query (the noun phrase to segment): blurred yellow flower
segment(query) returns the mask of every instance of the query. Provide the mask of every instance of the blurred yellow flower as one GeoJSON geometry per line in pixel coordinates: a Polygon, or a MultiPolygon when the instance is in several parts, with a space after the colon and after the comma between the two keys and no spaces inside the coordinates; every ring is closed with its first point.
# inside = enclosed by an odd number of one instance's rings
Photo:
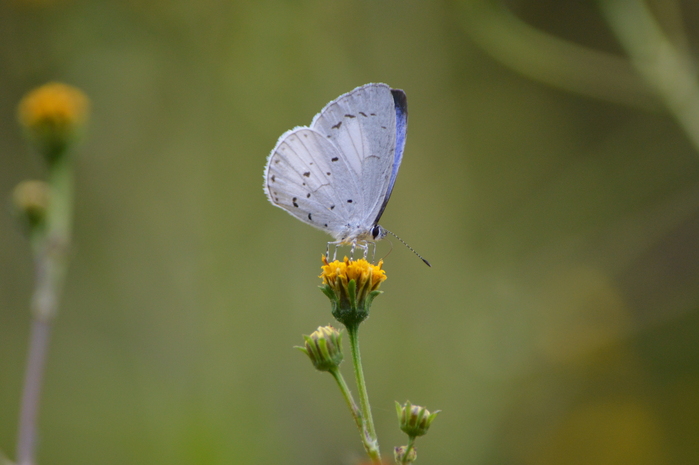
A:
{"type": "Polygon", "coordinates": [[[21,101],[18,110],[18,117],[22,125],[29,129],[34,129],[44,126],[50,126],[59,130],[72,130],[86,121],[89,110],[89,101],[83,92],[76,88],[62,83],[52,82],[30,91],[21,101]]]}
{"type": "Polygon", "coordinates": [[[86,95],[79,89],[62,83],[52,82],[46,84],[31,91],[20,101],[18,108],[18,119],[29,135],[39,146],[43,153],[51,158],[60,152],[72,141],[77,137],[88,118],[90,103],[86,95]]]}

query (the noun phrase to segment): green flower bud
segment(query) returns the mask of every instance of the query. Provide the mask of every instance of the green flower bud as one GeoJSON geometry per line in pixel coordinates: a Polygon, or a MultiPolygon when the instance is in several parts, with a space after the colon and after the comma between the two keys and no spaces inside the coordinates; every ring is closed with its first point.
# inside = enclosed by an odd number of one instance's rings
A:
{"type": "Polygon", "coordinates": [[[27,228],[31,232],[41,230],[45,224],[46,214],[48,208],[49,198],[49,188],[47,184],[42,181],[31,180],[22,182],[15,187],[12,197],[12,201],[15,213],[18,218],[27,228]]]}
{"type": "Polygon", "coordinates": [[[440,411],[436,411],[432,414],[424,407],[413,405],[408,401],[403,407],[396,401],[396,409],[401,430],[409,436],[413,438],[425,435],[434,419],[440,411]]]}
{"type": "Polygon", "coordinates": [[[417,456],[416,448],[413,445],[408,453],[406,458],[406,452],[409,446],[399,446],[394,448],[394,458],[396,463],[401,464],[408,464],[413,462],[416,460],[417,456]]]}
{"type": "Polygon", "coordinates": [[[330,326],[320,327],[309,336],[303,336],[305,340],[305,347],[296,347],[305,353],[310,359],[318,371],[330,371],[338,367],[343,359],[341,343],[341,332],[330,326]]]}
{"type": "Polygon", "coordinates": [[[368,317],[370,307],[373,299],[381,293],[378,289],[380,285],[386,278],[385,271],[381,269],[383,261],[380,261],[378,265],[374,265],[363,259],[351,260],[345,257],[343,261],[334,261],[329,263],[323,255],[322,275],[323,283],[320,287],[322,291],[331,301],[333,315],[336,319],[347,327],[356,327],[368,317]]]}

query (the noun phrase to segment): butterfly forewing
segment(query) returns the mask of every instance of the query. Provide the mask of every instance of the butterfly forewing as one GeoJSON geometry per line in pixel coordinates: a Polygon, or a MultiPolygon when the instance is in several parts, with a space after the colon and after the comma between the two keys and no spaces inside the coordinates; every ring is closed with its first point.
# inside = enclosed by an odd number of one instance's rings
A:
{"type": "Polygon", "coordinates": [[[395,131],[396,137],[394,147],[394,153],[393,162],[389,179],[388,187],[381,206],[374,220],[377,224],[382,215],[391,195],[402,159],[404,149],[407,135],[407,121],[408,117],[407,108],[407,98],[404,92],[398,89],[390,89],[395,103],[396,124],[395,131]]]}
{"type": "Polygon", "coordinates": [[[368,229],[372,227],[383,204],[388,188],[394,161],[396,134],[396,115],[393,96],[390,87],[384,84],[368,84],[345,94],[327,105],[314,119],[311,127],[326,135],[342,153],[350,167],[350,174],[356,178],[361,193],[360,208],[356,210],[359,215],[350,219],[353,225],[368,229]]]}

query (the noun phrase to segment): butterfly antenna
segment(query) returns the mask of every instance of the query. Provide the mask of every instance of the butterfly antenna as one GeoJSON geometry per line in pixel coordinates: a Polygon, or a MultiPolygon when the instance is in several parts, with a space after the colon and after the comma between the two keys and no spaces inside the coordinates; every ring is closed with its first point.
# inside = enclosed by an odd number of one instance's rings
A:
{"type": "Polygon", "coordinates": [[[431,264],[416,251],[414,249],[398,236],[390,231],[383,228],[386,232],[390,234],[396,238],[411,251],[423,261],[427,266],[431,267],[431,264]]]}

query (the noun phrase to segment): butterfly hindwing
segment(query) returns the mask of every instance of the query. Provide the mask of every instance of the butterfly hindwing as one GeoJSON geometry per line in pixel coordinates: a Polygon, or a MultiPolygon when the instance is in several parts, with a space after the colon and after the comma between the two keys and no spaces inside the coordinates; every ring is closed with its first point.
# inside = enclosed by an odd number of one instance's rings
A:
{"type": "Polygon", "coordinates": [[[266,173],[266,192],[271,202],[283,208],[302,221],[332,234],[336,231],[344,229],[346,219],[352,216],[357,206],[352,198],[359,196],[359,188],[354,177],[349,174],[349,168],[342,155],[332,143],[322,134],[309,128],[300,127],[290,131],[281,136],[269,158],[266,173]],[[338,193],[346,193],[347,199],[338,197],[338,193]]]}

